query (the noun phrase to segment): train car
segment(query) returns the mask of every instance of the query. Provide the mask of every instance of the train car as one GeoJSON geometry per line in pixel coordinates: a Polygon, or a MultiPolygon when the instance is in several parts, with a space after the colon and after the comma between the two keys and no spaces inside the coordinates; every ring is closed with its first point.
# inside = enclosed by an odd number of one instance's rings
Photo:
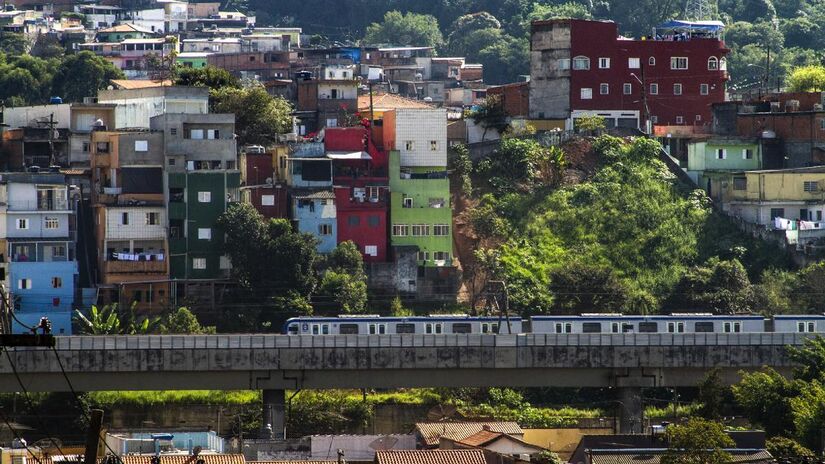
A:
{"type": "Polygon", "coordinates": [[[825,332],[825,315],[776,315],[772,317],[773,328],[772,329],[773,332],[795,333],[821,333],[825,332]]]}
{"type": "Polygon", "coordinates": [[[532,316],[531,321],[532,333],[560,334],[571,333],[579,334],[586,333],[757,333],[765,331],[765,317],[756,315],[716,316],[709,314],[689,313],[691,314],[678,314],[654,316],[611,314],[584,314],[576,316],[532,316]]]}
{"type": "Polygon", "coordinates": [[[332,335],[355,334],[369,335],[378,334],[451,334],[463,333],[486,334],[522,333],[522,320],[513,316],[508,319],[495,317],[480,317],[464,315],[443,315],[403,317],[382,317],[375,315],[355,315],[351,316],[325,317],[300,317],[287,319],[282,332],[288,335],[332,335]]]}

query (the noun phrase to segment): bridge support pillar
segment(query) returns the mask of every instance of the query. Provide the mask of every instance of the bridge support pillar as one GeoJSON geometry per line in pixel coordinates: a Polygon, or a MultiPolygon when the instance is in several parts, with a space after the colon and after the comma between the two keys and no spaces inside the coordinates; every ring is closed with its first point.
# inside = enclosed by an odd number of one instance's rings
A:
{"type": "Polygon", "coordinates": [[[283,440],[286,432],[285,421],[286,404],[285,397],[285,391],[281,389],[267,389],[262,391],[262,415],[261,432],[262,438],[269,438],[283,440]]]}
{"type": "Polygon", "coordinates": [[[620,408],[619,421],[619,429],[618,433],[625,434],[644,433],[642,397],[642,387],[634,386],[619,387],[619,404],[620,408]]]}

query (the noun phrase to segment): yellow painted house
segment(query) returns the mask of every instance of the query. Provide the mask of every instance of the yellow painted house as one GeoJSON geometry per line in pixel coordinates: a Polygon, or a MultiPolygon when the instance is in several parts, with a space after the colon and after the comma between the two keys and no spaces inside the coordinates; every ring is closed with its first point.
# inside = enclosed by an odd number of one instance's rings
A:
{"type": "Polygon", "coordinates": [[[724,211],[747,222],[770,225],[775,217],[811,221],[823,221],[825,217],[825,165],[816,167],[773,170],[727,172],[706,172],[704,176],[708,177],[709,196],[721,205],[724,211]]]}

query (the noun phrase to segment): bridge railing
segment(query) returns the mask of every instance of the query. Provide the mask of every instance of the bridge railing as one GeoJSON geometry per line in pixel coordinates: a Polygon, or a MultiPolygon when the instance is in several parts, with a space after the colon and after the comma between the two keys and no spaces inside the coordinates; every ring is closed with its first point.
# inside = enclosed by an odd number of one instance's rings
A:
{"type": "Polygon", "coordinates": [[[741,345],[755,346],[799,345],[816,334],[794,333],[724,333],[678,334],[663,333],[659,334],[530,334],[508,335],[460,334],[425,335],[426,334],[295,336],[251,334],[213,335],[152,335],[130,336],[77,336],[57,337],[57,350],[208,349],[253,349],[318,348],[467,347],[520,347],[543,346],[603,346],[626,347],[649,346],[710,346],[741,345]]]}

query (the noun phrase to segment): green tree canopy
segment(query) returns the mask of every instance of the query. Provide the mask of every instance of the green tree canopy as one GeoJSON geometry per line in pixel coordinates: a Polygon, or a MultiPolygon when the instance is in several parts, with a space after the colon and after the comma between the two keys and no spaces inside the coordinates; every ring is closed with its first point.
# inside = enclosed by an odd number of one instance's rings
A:
{"type": "Polygon", "coordinates": [[[60,96],[66,101],[81,101],[85,97],[96,96],[98,91],[106,87],[112,79],[124,79],[123,73],[102,57],[88,51],[81,51],[64,59],[55,71],[52,90],[54,94],[60,96]]]}
{"type": "Polygon", "coordinates": [[[794,422],[790,399],[799,394],[800,386],[798,382],[789,381],[773,369],[767,368],[761,371],[752,373],[743,373],[741,381],[732,387],[732,391],[737,404],[743,409],[745,416],[752,423],[762,427],[769,436],[794,433],[794,422]]]}
{"type": "Polygon", "coordinates": [[[175,79],[175,85],[191,86],[208,87],[212,90],[216,91],[226,87],[239,88],[240,84],[239,80],[225,69],[210,66],[203,68],[180,68],[175,79]]]}
{"type": "Polygon", "coordinates": [[[206,327],[202,326],[195,315],[187,307],[181,307],[167,314],[160,328],[160,332],[168,334],[206,334],[215,333],[215,327],[206,327]]]}
{"type": "Polygon", "coordinates": [[[814,453],[809,449],[803,446],[793,439],[778,436],[769,438],[766,443],[766,449],[775,459],[784,460],[788,460],[794,462],[801,460],[801,458],[809,458],[814,456],[814,453]]]}
{"type": "Polygon", "coordinates": [[[735,443],[725,432],[723,426],[719,423],[696,418],[692,418],[685,425],[671,425],[666,429],[665,436],[668,443],[668,453],[660,459],[663,464],[729,464],[732,456],[723,449],[733,447],[735,443]]]}
{"type": "Polygon", "coordinates": [[[575,262],[567,266],[561,267],[550,272],[550,281],[549,290],[553,298],[552,308],[553,313],[570,314],[579,314],[585,312],[621,312],[624,308],[628,298],[628,290],[610,268],[590,265],[575,262]]]}
{"type": "Polygon", "coordinates": [[[281,97],[273,97],[260,85],[247,88],[223,87],[211,92],[210,97],[211,112],[218,113],[235,113],[237,141],[239,145],[255,144],[266,145],[276,140],[278,134],[288,133],[292,130],[293,120],[291,115],[292,105],[281,97]]]}
{"type": "Polygon", "coordinates": [[[98,308],[95,304],[89,310],[88,315],[76,309],[73,319],[81,334],[96,335],[129,335],[158,333],[161,326],[161,321],[159,317],[145,316],[137,316],[133,305],[127,308],[120,307],[115,303],[98,308]]]}
{"type": "Polygon", "coordinates": [[[403,46],[421,46],[438,47],[443,44],[443,37],[438,24],[438,20],[433,16],[409,12],[404,14],[398,11],[389,11],[384,15],[383,22],[371,24],[366,31],[365,42],[372,44],[391,44],[403,46]]]}
{"type": "Polygon", "coordinates": [[[798,68],[794,70],[790,75],[788,81],[789,90],[793,92],[815,92],[825,90],[825,67],[817,65],[811,65],[798,68]]]}

